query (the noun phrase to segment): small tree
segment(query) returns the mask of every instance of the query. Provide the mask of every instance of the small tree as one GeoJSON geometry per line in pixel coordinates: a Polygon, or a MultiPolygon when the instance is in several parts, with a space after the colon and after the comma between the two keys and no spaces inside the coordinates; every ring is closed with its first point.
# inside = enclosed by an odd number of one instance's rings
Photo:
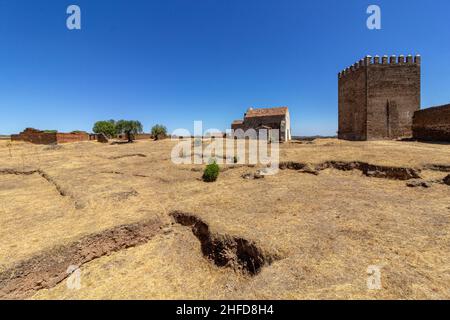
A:
{"type": "Polygon", "coordinates": [[[101,134],[102,133],[108,137],[110,138],[115,136],[117,133],[116,124],[114,120],[111,120],[107,121],[99,121],[94,124],[93,128],[93,132],[97,134],[101,134]]]}
{"type": "Polygon", "coordinates": [[[139,121],[135,120],[119,120],[116,124],[116,128],[119,134],[120,133],[126,134],[128,141],[128,142],[132,142],[134,139],[134,135],[143,132],[143,127],[141,123],[139,121]]]}
{"type": "Polygon", "coordinates": [[[164,138],[167,136],[167,129],[165,126],[158,124],[157,124],[153,126],[151,130],[151,133],[154,139],[157,140],[164,138]]]}
{"type": "Polygon", "coordinates": [[[204,171],[202,179],[206,182],[212,182],[216,181],[219,174],[220,169],[215,160],[213,162],[207,165],[204,171]]]}

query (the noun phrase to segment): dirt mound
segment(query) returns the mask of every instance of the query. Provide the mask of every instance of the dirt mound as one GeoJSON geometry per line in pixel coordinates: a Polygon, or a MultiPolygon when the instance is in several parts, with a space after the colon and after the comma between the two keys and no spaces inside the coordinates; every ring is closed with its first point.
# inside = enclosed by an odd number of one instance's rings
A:
{"type": "Polygon", "coordinates": [[[411,180],[406,183],[407,186],[412,188],[419,187],[427,188],[431,187],[431,184],[428,182],[424,180],[420,179],[414,179],[416,180],[411,180]]]}

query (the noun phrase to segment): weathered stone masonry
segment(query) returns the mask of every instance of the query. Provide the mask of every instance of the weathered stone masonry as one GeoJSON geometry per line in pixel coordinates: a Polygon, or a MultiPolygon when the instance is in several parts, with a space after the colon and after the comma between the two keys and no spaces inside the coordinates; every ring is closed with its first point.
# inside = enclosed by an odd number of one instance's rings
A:
{"type": "Polygon", "coordinates": [[[262,129],[270,131],[271,129],[279,130],[279,139],[284,142],[291,140],[291,133],[290,116],[288,107],[276,107],[274,108],[261,108],[257,109],[249,108],[245,114],[243,120],[235,120],[231,125],[232,130],[234,131],[233,136],[238,137],[245,135],[244,132],[248,130],[253,129],[257,132],[262,129]]]}
{"type": "Polygon", "coordinates": [[[412,136],[412,120],[414,112],[420,109],[420,69],[421,60],[420,56],[414,57],[410,55],[405,58],[404,56],[379,57],[373,57],[368,56],[338,74],[339,129],[338,134],[339,139],[356,140],[392,139],[412,136]]]}
{"type": "Polygon", "coordinates": [[[450,141],[450,104],[441,106],[425,109],[415,112],[413,119],[413,137],[419,140],[442,141],[450,141]]]}

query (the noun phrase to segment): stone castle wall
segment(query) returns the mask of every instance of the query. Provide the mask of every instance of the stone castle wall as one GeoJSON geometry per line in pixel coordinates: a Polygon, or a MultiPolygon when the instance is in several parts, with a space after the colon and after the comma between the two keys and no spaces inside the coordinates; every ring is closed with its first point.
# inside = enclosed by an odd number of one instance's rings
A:
{"type": "Polygon", "coordinates": [[[339,122],[339,138],[349,140],[365,140],[367,135],[366,132],[366,114],[367,96],[366,83],[367,75],[366,68],[361,67],[349,72],[343,77],[339,77],[339,82],[338,87],[339,93],[338,102],[339,110],[338,114],[339,122]]]}
{"type": "Polygon", "coordinates": [[[436,107],[421,110],[414,113],[413,122],[413,137],[418,140],[441,141],[450,141],[450,104],[442,106],[436,107]]]}
{"type": "Polygon", "coordinates": [[[352,140],[369,140],[392,139],[412,136],[412,119],[414,112],[420,109],[420,56],[413,57],[411,55],[407,57],[385,56],[381,58],[377,56],[373,58],[369,56],[340,73],[338,82],[339,92],[339,127],[338,138],[352,140]]]}

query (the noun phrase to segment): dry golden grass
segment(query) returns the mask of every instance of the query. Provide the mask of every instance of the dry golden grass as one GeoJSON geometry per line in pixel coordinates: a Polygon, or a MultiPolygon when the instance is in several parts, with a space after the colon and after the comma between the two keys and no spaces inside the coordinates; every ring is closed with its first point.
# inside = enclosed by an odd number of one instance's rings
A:
{"type": "MultiPolygon", "coordinates": [[[[243,180],[240,175],[257,170],[245,166],[223,171],[216,183],[208,184],[200,181],[201,173],[190,169],[203,166],[171,164],[170,152],[175,142],[167,141],[144,141],[121,145],[104,145],[93,142],[67,144],[57,148],[16,143],[10,147],[0,140],[0,168],[22,171],[41,169],[48,174],[66,195],[62,197],[56,187],[38,174],[26,175],[0,174],[0,271],[9,268],[18,262],[59,245],[70,243],[85,235],[95,233],[117,225],[158,217],[170,226],[169,231],[140,246],[111,254],[82,265],[82,290],[68,290],[64,281],[52,289],[39,291],[33,298],[87,298],[102,299],[107,298],[130,299],[135,298],[266,299],[358,299],[362,298],[391,299],[450,298],[450,187],[442,184],[432,184],[431,188],[409,188],[401,181],[365,177],[358,171],[323,170],[318,176],[287,170],[260,180],[243,180]],[[171,224],[169,213],[174,210],[192,213],[201,218],[215,233],[237,236],[253,241],[264,250],[277,253],[281,258],[252,278],[225,268],[219,268],[202,256],[199,242],[189,228],[171,224]],[[369,265],[382,265],[382,290],[368,290],[366,270],[369,265]]],[[[427,164],[450,165],[450,145],[387,141],[377,142],[352,142],[324,139],[309,144],[289,143],[281,146],[281,161],[294,161],[314,164],[329,160],[364,161],[373,164],[422,168],[427,164]]],[[[428,179],[442,178],[448,173],[425,170],[420,175],[428,179]]]]}

